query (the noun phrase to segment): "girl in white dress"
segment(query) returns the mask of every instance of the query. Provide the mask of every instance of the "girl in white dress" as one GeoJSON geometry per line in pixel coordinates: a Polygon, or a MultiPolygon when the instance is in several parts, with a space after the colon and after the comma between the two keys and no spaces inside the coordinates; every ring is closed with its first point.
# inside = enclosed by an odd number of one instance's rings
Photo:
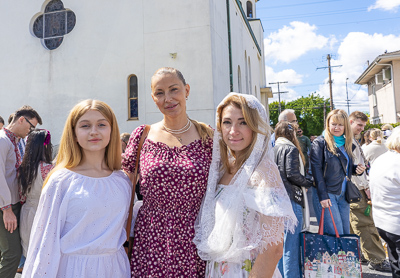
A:
{"type": "Polygon", "coordinates": [[[25,202],[21,209],[20,220],[20,231],[21,243],[23,250],[23,254],[26,258],[29,244],[29,239],[33,222],[36,212],[44,180],[49,172],[54,167],[51,163],[52,157],[52,148],[50,132],[44,129],[32,131],[28,136],[25,150],[25,154],[21,165],[18,171],[18,183],[20,187],[21,195],[21,200],[25,202]]]}
{"type": "Polygon", "coordinates": [[[199,255],[203,260],[207,260],[206,273],[206,278],[227,277],[231,278],[260,277],[281,277],[279,271],[276,266],[283,253],[283,233],[285,228],[293,231],[297,222],[277,167],[273,160],[270,141],[270,133],[265,109],[262,105],[254,96],[231,93],[220,103],[217,109],[216,122],[217,127],[214,136],[214,146],[207,191],[195,227],[196,233],[194,241],[197,246],[199,255]]]}
{"type": "Polygon", "coordinates": [[[49,174],[44,184],[41,195],[36,216],[34,220],[28,253],[22,277],[52,277],[67,277],[126,278],[130,277],[130,267],[123,245],[126,240],[125,226],[127,217],[131,193],[130,181],[121,170],[121,147],[117,122],[112,110],[106,103],[96,100],[87,100],[79,103],[71,111],[66,122],[60,143],[56,166],[49,174]]]}

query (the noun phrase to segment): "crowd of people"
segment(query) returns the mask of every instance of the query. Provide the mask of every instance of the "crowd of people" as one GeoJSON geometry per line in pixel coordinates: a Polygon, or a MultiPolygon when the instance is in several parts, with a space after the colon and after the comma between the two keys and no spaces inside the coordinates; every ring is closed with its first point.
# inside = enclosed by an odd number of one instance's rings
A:
{"type": "MultiPolygon", "coordinates": [[[[400,219],[398,215],[400,195],[400,177],[397,170],[400,148],[400,129],[383,132],[377,129],[370,130],[362,147],[358,139],[369,119],[364,113],[354,112],[350,115],[339,109],[329,112],[322,135],[309,138],[304,135],[294,111],[289,109],[282,112],[272,133],[265,107],[252,95],[229,93],[217,107],[215,129],[188,117],[186,107],[191,91],[181,72],[173,68],[160,68],[151,78],[151,97],[163,116],[161,122],[137,127],[132,133],[120,133],[114,111],[105,103],[98,100],[85,100],[75,105],[67,117],[57,153],[53,154],[50,131],[36,128],[43,120],[31,106],[23,106],[11,115],[7,127],[0,116],[0,226],[0,278],[14,278],[17,269],[22,272],[22,277],[182,277],[232,278],[253,277],[301,277],[300,252],[300,233],[310,228],[310,203],[319,221],[322,209],[330,207],[339,233],[343,235],[353,233],[360,236],[363,257],[373,269],[392,272],[394,277],[400,277],[399,260],[400,219]],[[129,245],[126,229],[133,187],[136,191],[131,235],[134,241],[129,245]],[[351,180],[362,194],[362,200],[352,204],[344,197],[351,180]],[[390,267],[379,235],[387,242],[390,267]],[[140,181],[134,179],[136,170],[140,173],[140,181]],[[366,213],[372,202],[372,213],[366,213]]],[[[324,233],[335,234],[329,213],[324,219],[324,233]]]]}

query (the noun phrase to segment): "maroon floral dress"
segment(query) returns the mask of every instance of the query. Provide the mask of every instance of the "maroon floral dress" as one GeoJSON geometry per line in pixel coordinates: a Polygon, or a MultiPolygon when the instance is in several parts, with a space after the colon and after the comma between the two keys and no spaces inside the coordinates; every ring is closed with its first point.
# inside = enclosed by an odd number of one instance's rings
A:
{"type": "MultiPolygon", "coordinates": [[[[143,205],[140,209],[135,224],[133,250],[131,264],[132,277],[188,277],[205,277],[205,262],[198,257],[196,247],[193,242],[194,234],[194,225],[207,185],[208,174],[212,155],[212,137],[205,144],[200,140],[194,141],[187,145],[179,147],[170,147],[163,143],[146,139],[142,147],[140,157],[141,191],[143,198],[143,205]]],[[[141,126],[133,131],[126,151],[123,155],[123,169],[129,172],[134,172],[137,150],[140,138],[145,127],[141,126]]]]}

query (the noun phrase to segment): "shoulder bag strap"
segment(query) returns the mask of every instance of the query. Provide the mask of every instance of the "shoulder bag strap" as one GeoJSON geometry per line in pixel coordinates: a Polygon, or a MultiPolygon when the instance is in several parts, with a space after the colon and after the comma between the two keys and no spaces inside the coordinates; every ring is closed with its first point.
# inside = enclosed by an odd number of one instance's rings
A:
{"type": "MultiPolygon", "coordinates": [[[[339,156],[338,155],[339,162],[342,167],[343,170],[348,181],[349,180],[351,179],[349,178],[346,170],[339,156]]],[[[350,156],[349,159],[350,160],[350,156]]],[[[350,161],[348,162],[350,163],[350,161]]]]}
{"type": "Polygon", "coordinates": [[[135,193],[135,189],[138,178],[138,170],[140,154],[142,146],[148,134],[150,129],[150,125],[146,125],[144,130],[141,136],[138,147],[136,160],[134,173],[133,174],[133,179],[131,180],[132,184],[132,194],[130,203],[129,208],[129,212],[127,222],[126,231],[127,237],[127,241],[129,241],[130,235],[131,226],[132,218],[132,212],[134,203],[135,193]]]}
{"type": "Polygon", "coordinates": [[[358,141],[359,140],[354,139],[354,140],[356,143],[356,148],[357,146],[359,150],[362,157],[364,161],[364,165],[367,166],[368,162],[369,162],[365,156],[361,146],[358,141]]]}

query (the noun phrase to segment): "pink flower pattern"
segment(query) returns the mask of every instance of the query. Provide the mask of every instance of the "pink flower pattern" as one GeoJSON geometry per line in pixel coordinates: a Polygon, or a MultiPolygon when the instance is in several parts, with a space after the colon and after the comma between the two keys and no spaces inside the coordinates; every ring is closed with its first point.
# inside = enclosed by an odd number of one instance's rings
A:
{"type": "MultiPolygon", "coordinates": [[[[208,174],[212,155],[212,137],[206,143],[197,140],[181,147],[170,147],[160,142],[154,142],[147,138],[144,142],[140,156],[141,190],[143,197],[143,205],[139,211],[134,230],[134,239],[131,264],[132,277],[197,277],[205,277],[205,262],[198,257],[196,247],[193,242],[194,234],[194,225],[207,185],[208,174]]],[[[141,126],[134,130],[130,138],[126,151],[123,155],[123,169],[129,172],[134,171],[138,143],[145,126],[141,126]]]]}

